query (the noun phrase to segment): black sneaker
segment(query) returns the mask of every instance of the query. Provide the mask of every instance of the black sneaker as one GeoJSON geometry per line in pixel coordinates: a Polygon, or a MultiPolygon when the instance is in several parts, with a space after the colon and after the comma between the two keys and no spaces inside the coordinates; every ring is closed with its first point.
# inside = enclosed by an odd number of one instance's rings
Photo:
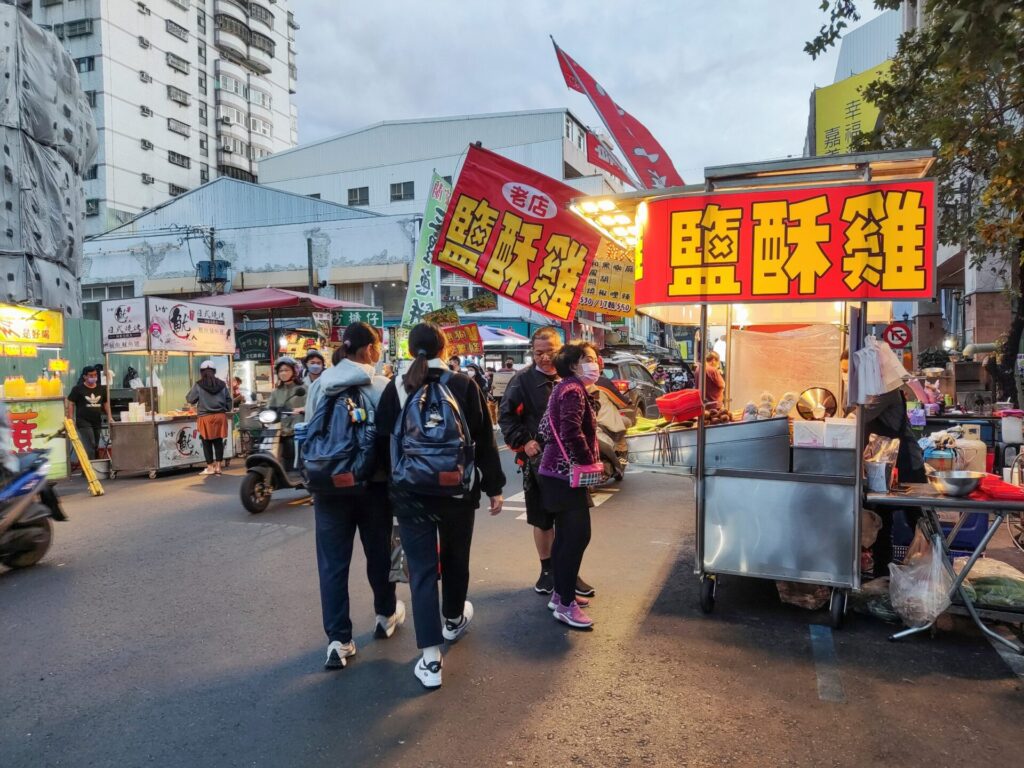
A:
{"type": "Polygon", "coordinates": [[[535,585],[534,590],[539,594],[549,595],[553,593],[553,577],[550,571],[546,571],[542,570],[540,575],[535,585]]]}
{"type": "Polygon", "coordinates": [[[579,575],[577,578],[575,590],[576,595],[587,597],[591,597],[595,595],[595,589],[584,581],[579,575]]]}

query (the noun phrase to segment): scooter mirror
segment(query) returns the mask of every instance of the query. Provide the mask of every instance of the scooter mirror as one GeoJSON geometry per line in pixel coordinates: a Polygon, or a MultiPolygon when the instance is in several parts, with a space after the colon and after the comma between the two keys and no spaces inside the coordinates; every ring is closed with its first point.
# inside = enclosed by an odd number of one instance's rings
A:
{"type": "Polygon", "coordinates": [[[260,412],[258,416],[259,421],[263,424],[266,425],[272,424],[278,420],[278,414],[275,410],[267,409],[260,412]]]}

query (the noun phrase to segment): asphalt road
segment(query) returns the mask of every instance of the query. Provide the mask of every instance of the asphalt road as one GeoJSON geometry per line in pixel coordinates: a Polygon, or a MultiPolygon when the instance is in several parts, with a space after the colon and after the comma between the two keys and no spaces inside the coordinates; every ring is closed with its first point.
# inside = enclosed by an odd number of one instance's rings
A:
{"type": "MultiPolygon", "coordinates": [[[[444,688],[426,693],[411,672],[417,655],[411,622],[388,641],[372,639],[373,610],[357,553],[351,587],[358,656],[345,671],[325,673],[310,507],[277,502],[264,514],[250,517],[237,502],[238,471],[221,478],[190,475],[110,481],[103,498],[91,498],[76,485],[63,489],[71,521],[58,526],[54,548],[40,567],[0,574],[0,766],[18,768],[32,766],[710,766],[1019,765],[1024,682],[973,628],[964,626],[897,644],[887,642],[890,626],[856,615],[837,633],[819,627],[825,616],[781,605],[770,582],[723,580],[713,616],[699,613],[692,559],[692,488],[688,480],[655,473],[634,473],[594,511],[594,535],[583,573],[596,587],[593,633],[577,633],[553,621],[542,599],[530,589],[538,571],[532,539],[515,498],[499,518],[478,515],[470,597],[477,610],[471,630],[446,656],[444,688]]],[[[511,496],[520,486],[505,452],[511,496]]]]}

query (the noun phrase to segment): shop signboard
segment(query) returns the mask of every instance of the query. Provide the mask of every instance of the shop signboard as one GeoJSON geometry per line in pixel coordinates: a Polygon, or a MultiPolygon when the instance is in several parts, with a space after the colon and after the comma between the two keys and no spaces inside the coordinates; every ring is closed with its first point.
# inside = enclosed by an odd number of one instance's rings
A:
{"type": "Polygon", "coordinates": [[[638,218],[644,222],[636,258],[636,301],[639,306],[681,302],[735,303],[816,301],[929,300],[935,295],[935,185],[933,180],[922,180],[672,197],[648,202],[638,218]]]}
{"type": "Polygon", "coordinates": [[[879,108],[864,98],[863,90],[870,83],[881,78],[887,78],[891,64],[891,60],[867,71],[814,91],[815,125],[815,155],[841,154],[853,151],[852,145],[857,136],[874,130],[880,114],[879,108]]]}
{"type": "Polygon", "coordinates": [[[459,317],[454,307],[448,306],[436,310],[426,314],[423,318],[424,321],[435,323],[444,326],[453,326],[459,324],[459,317]]]}
{"type": "Polygon", "coordinates": [[[11,401],[7,403],[13,446],[16,453],[23,453],[35,450],[49,450],[48,460],[50,467],[47,476],[52,479],[66,478],[68,473],[67,440],[60,434],[64,427],[65,405],[64,400],[37,400],[35,401],[11,401]]]}
{"type": "Polygon", "coordinates": [[[407,326],[414,325],[422,320],[425,314],[437,309],[441,306],[439,269],[431,263],[430,257],[438,240],[452,190],[451,183],[434,172],[417,244],[401,324],[407,326]]]}
{"type": "MultiPolygon", "coordinates": [[[[196,420],[157,423],[158,462],[161,469],[170,467],[183,466],[204,462],[201,440],[196,420]]],[[[232,456],[232,441],[228,439],[225,443],[225,457],[232,456]]]]}
{"type": "Polygon", "coordinates": [[[62,312],[18,305],[0,304],[0,344],[27,344],[41,346],[58,346],[64,343],[64,326],[62,312]]]}
{"type": "Polygon", "coordinates": [[[450,356],[479,356],[485,354],[478,325],[474,323],[444,328],[444,333],[447,340],[446,353],[450,356]]]}
{"type": "Polygon", "coordinates": [[[621,318],[633,316],[635,308],[634,295],[635,288],[634,257],[632,253],[613,243],[609,243],[608,247],[596,256],[579,303],[579,309],[601,314],[605,316],[621,318]]]}
{"type": "Polygon", "coordinates": [[[144,352],[147,348],[147,329],[146,298],[140,297],[104,301],[101,305],[101,320],[102,352],[144,352]]]}
{"type": "Polygon", "coordinates": [[[565,321],[573,319],[595,256],[608,245],[599,234],[568,210],[568,202],[579,195],[577,190],[490,151],[470,145],[432,257],[434,263],[489,290],[554,319],[565,321]]]}
{"type": "Polygon", "coordinates": [[[375,328],[380,329],[384,328],[383,317],[383,310],[379,308],[369,308],[365,309],[345,309],[332,311],[332,341],[339,341],[344,328],[355,322],[365,322],[375,328]]]}
{"type": "Polygon", "coordinates": [[[235,355],[236,360],[251,361],[258,362],[270,360],[270,343],[269,330],[250,330],[237,332],[237,349],[235,355]]]}
{"type": "Polygon", "coordinates": [[[151,349],[173,351],[233,355],[235,347],[233,311],[229,308],[202,304],[197,304],[156,297],[149,297],[148,327],[151,349]]]}

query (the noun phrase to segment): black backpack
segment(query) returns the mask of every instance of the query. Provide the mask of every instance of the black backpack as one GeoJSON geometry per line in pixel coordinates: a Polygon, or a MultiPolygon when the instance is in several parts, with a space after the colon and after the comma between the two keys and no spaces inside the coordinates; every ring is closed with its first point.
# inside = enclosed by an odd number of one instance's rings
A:
{"type": "Polygon", "coordinates": [[[302,456],[306,478],[306,486],[310,493],[340,495],[360,493],[365,490],[376,468],[374,409],[360,388],[354,386],[334,395],[324,396],[308,424],[306,436],[302,444],[302,456]]]}
{"type": "Polygon", "coordinates": [[[439,380],[428,381],[408,398],[391,436],[392,483],[398,488],[421,495],[448,497],[463,495],[472,491],[475,480],[475,446],[462,410],[447,386],[451,373],[445,372],[439,380]]]}

